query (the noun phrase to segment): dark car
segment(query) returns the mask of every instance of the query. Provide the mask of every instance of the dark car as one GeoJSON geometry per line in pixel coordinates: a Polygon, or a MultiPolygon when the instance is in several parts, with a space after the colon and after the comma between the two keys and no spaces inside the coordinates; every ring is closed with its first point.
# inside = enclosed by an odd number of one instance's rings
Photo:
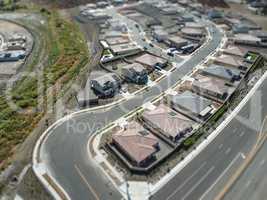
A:
{"type": "Polygon", "coordinates": [[[149,43],[150,48],[151,47],[153,47],[155,46],[151,43],[149,43]]]}

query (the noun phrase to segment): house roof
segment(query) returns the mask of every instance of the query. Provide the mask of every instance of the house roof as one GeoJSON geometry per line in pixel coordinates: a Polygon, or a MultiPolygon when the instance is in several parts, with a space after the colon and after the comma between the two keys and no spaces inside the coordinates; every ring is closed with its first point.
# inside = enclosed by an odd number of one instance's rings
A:
{"type": "Polygon", "coordinates": [[[232,66],[237,67],[242,66],[243,64],[243,58],[241,58],[234,56],[223,54],[221,55],[217,57],[216,57],[214,61],[218,63],[222,63],[223,64],[232,66]]]}
{"type": "Polygon", "coordinates": [[[133,43],[124,43],[126,44],[122,44],[112,45],[110,46],[111,50],[116,53],[123,53],[127,51],[136,51],[141,49],[135,44],[133,43]]]}
{"type": "Polygon", "coordinates": [[[223,49],[223,52],[227,54],[234,55],[242,57],[244,57],[247,52],[247,49],[241,47],[235,46],[229,46],[225,49],[223,49]]]}
{"type": "Polygon", "coordinates": [[[241,41],[256,42],[261,42],[261,39],[255,36],[248,34],[243,34],[239,33],[241,34],[236,34],[233,39],[236,41],[241,41]]]}
{"type": "Polygon", "coordinates": [[[159,63],[162,64],[166,63],[167,61],[165,59],[155,56],[151,54],[145,54],[141,56],[140,56],[135,59],[135,63],[136,62],[146,65],[151,66],[153,66],[159,63]]]}
{"type": "Polygon", "coordinates": [[[162,29],[159,28],[154,30],[154,34],[158,36],[168,36],[168,32],[162,29]]]}
{"type": "Polygon", "coordinates": [[[193,123],[193,121],[183,115],[179,113],[178,113],[167,106],[163,104],[161,104],[154,110],[146,110],[142,115],[144,119],[148,121],[156,127],[161,129],[162,131],[163,129],[163,134],[168,135],[175,137],[185,130],[192,127],[193,123]]]}
{"type": "Polygon", "coordinates": [[[155,145],[158,144],[158,139],[153,135],[145,130],[141,125],[136,122],[131,122],[128,126],[126,130],[115,134],[112,137],[115,142],[118,143],[125,153],[130,156],[131,159],[134,160],[139,163],[147,158],[156,152],[155,145]]]}
{"type": "Polygon", "coordinates": [[[248,32],[250,33],[250,34],[259,38],[267,38],[267,31],[261,30],[256,30],[248,32]]]}
{"type": "Polygon", "coordinates": [[[114,37],[106,37],[105,40],[109,45],[113,45],[120,44],[129,43],[129,41],[130,41],[128,37],[118,36],[114,37]]]}
{"type": "Polygon", "coordinates": [[[228,93],[228,94],[233,91],[234,88],[233,87],[229,87],[224,83],[226,83],[224,80],[212,77],[206,76],[204,76],[199,74],[195,77],[193,78],[195,79],[192,84],[192,85],[200,89],[211,91],[218,94],[223,95],[226,93],[228,93]]]}
{"type": "Polygon", "coordinates": [[[195,28],[189,28],[185,27],[181,29],[181,31],[183,34],[196,35],[203,35],[203,31],[201,29],[195,28]]]}
{"type": "Polygon", "coordinates": [[[171,102],[176,106],[180,106],[186,109],[191,111],[193,113],[197,114],[201,114],[205,109],[211,105],[212,105],[212,101],[204,98],[195,94],[190,91],[186,91],[181,94],[173,95],[175,96],[170,95],[167,97],[169,97],[171,102]]]}
{"type": "Polygon", "coordinates": [[[144,72],[142,71],[146,70],[144,66],[139,63],[132,63],[134,64],[130,64],[122,67],[124,68],[122,69],[133,69],[137,72],[144,72]]]}
{"type": "Polygon", "coordinates": [[[205,27],[203,23],[199,22],[198,23],[194,22],[186,22],[185,25],[185,27],[190,28],[199,28],[200,29],[205,27]]]}
{"type": "Polygon", "coordinates": [[[230,81],[233,80],[234,77],[239,76],[241,72],[239,70],[225,67],[220,65],[218,65],[212,64],[200,71],[208,74],[212,76],[216,76],[230,81]]]}
{"type": "Polygon", "coordinates": [[[169,41],[174,43],[177,44],[182,44],[187,42],[189,41],[179,36],[171,36],[170,38],[169,36],[169,41]]]}
{"type": "Polygon", "coordinates": [[[97,81],[99,85],[103,86],[108,82],[120,82],[120,80],[118,76],[114,73],[109,73],[102,76],[99,76],[99,77],[92,79],[96,81],[97,81]]]}

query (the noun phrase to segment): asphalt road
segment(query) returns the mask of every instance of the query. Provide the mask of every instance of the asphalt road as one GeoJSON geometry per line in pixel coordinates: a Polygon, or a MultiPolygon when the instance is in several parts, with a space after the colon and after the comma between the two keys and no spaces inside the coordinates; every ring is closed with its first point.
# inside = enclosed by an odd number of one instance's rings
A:
{"type": "MultiPolygon", "coordinates": [[[[266,157],[267,153],[267,143],[265,142],[261,149],[257,154],[253,161],[242,175],[234,185],[225,197],[224,200],[261,200],[266,199],[267,195],[267,176],[266,172],[267,166],[267,161],[266,157]]],[[[266,134],[267,129],[267,125],[263,130],[264,130],[266,134]]]]}
{"type": "MultiPolygon", "coordinates": [[[[251,150],[254,145],[259,134],[263,119],[267,113],[267,107],[263,105],[267,100],[267,80],[265,80],[263,84],[241,110],[238,114],[220,133],[202,152],[168,183],[151,198],[153,200],[175,200],[180,199],[182,200],[213,199],[231,175],[241,164],[246,156],[251,150]],[[217,185],[213,183],[219,183],[217,185]]],[[[259,177],[265,170],[261,169],[254,175],[259,177]]],[[[235,192],[235,197],[239,195],[238,188],[235,192]]],[[[249,193],[245,189],[241,190],[246,194],[249,193]]],[[[239,187],[243,186],[241,181],[239,187]]],[[[245,198],[240,196],[240,199],[247,199],[245,198]]],[[[266,175],[264,180],[266,185],[266,175]]],[[[253,198],[256,199],[265,199],[263,198],[253,198]]],[[[233,199],[238,199],[238,198],[231,198],[233,199]]],[[[260,182],[261,179],[257,180],[260,182]]]]}
{"type": "Polygon", "coordinates": [[[178,81],[189,72],[212,52],[217,48],[222,38],[222,34],[215,27],[210,25],[212,40],[189,60],[176,70],[167,78],[162,80],[155,86],[141,94],[123,103],[108,110],[100,112],[91,112],[77,115],[59,125],[54,129],[52,131],[41,147],[41,159],[46,165],[53,176],[64,189],[72,199],[86,200],[91,199],[116,200],[121,199],[121,195],[95,166],[93,162],[88,159],[87,146],[88,139],[100,128],[115,120],[158,95],[163,92],[178,81]]]}

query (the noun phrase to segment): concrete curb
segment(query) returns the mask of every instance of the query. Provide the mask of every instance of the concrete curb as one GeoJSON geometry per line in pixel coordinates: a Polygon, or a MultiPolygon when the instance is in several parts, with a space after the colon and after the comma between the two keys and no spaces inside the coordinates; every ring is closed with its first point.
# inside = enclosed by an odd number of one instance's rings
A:
{"type": "Polygon", "coordinates": [[[48,170],[45,165],[41,162],[39,153],[40,153],[41,146],[42,144],[49,135],[52,130],[62,123],[67,119],[69,118],[65,117],[57,121],[44,132],[38,140],[34,148],[33,155],[33,163],[32,168],[35,174],[39,180],[45,188],[54,198],[54,199],[59,200],[63,199],[66,200],[70,200],[70,198],[66,192],[64,190],[50,174],[49,176],[48,170]]]}
{"type": "MultiPolygon", "coordinates": [[[[99,144],[99,137],[118,125],[118,124],[122,119],[127,120],[133,116],[137,113],[145,109],[143,104],[141,108],[136,110],[129,115],[127,114],[123,116],[114,122],[113,121],[113,125],[108,127],[109,128],[104,128],[98,132],[96,137],[91,137],[88,142],[88,153],[91,158],[97,161],[92,155],[89,145],[93,143],[93,150],[96,155],[95,157],[102,158],[103,162],[106,164],[110,171],[114,172],[115,171],[116,172],[116,169],[108,163],[107,165],[107,162],[101,153],[100,153],[98,148],[99,144]],[[98,139],[98,141],[95,140],[98,139]],[[90,139],[93,138],[92,140],[90,139]]],[[[117,190],[118,190],[126,199],[127,195],[115,182],[105,170],[105,169],[98,164],[99,167],[108,178],[117,190]]],[[[151,103],[152,104],[156,102],[168,95],[168,91],[166,91],[161,94],[157,96],[150,101],[145,104],[151,103]]],[[[227,40],[223,40],[226,38],[224,34],[224,36],[222,39],[221,44],[217,47],[215,51],[210,54],[211,56],[215,53],[224,45],[227,40]]],[[[180,80],[171,87],[168,89],[174,89],[176,88],[186,80],[181,79],[183,80],[180,80]]],[[[196,70],[197,72],[197,67],[203,63],[199,63],[191,72],[189,72],[187,76],[191,76],[196,70]]],[[[150,195],[154,194],[157,190],[157,187],[153,190],[153,186],[148,186],[151,187],[150,195]]],[[[113,173],[117,175],[117,179],[121,180],[124,178],[119,175],[119,173],[113,173]]],[[[158,186],[160,188],[167,183],[163,182],[161,186],[158,186]]],[[[204,62],[209,59],[209,56],[203,61],[204,62]]],[[[160,182],[165,180],[161,180],[157,183],[162,183],[160,182]]],[[[170,178],[165,182],[167,182],[172,178],[170,178]]],[[[148,195],[145,199],[149,199],[148,195]]]]}
{"type": "MultiPolygon", "coordinates": [[[[51,125],[41,136],[38,140],[34,148],[33,155],[33,170],[35,174],[39,180],[44,186],[51,195],[57,200],[63,199],[65,200],[69,200],[70,198],[67,193],[53,177],[49,172],[48,168],[42,162],[40,158],[40,151],[43,143],[56,127],[60,125],[67,120],[79,114],[83,113],[90,112],[101,109],[108,108],[126,100],[127,99],[121,99],[120,101],[110,104],[99,107],[94,108],[90,108],[75,112],[60,119],[51,125]]],[[[129,113],[125,116],[129,117],[140,111],[143,107],[142,106],[129,113]]],[[[166,95],[164,91],[163,93],[152,99],[151,102],[153,102],[157,100],[163,96],[166,95]]],[[[172,88],[177,87],[179,83],[184,80],[179,80],[174,85],[169,88],[172,88]]],[[[221,46],[218,46],[215,51],[217,51],[220,47],[221,46]]],[[[192,74],[192,71],[187,74],[192,74]]],[[[170,71],[174,69],[170,69],[169,71],[170,71]]],[[[162,78],[166,78],[166,76],[162,78]]],[[[97,132],[97,134],[99,133],[101,132],[97,132]]],[[[121,191],[120,189],[117,191],[121,191]]],[[[214,53],[213,51],[211,54],[214,53]]],[[[162,80],[161,78],[159,81],[162,80]]]]}
{"type": "Polygon", "coordinates": [[[241,102],[229,116],[218,126],[212,134],[208,136],[206,140],[203,141],[200,145],[196,147],[196,149],[192,152],[181,162],[168,174],[164,177],[164,180],[161,180],[157,185],[151,186],[151,190],[152,190],[151,194],[154,194],[160,189],[176,175],[188,164],[208,146],[220,133],[229,123],[237,114],[243,107],[255,92],[260,86],[267,77],[267,72],[265,72],[265,73],[261,78],[254,86],[246,96],[241,102]]]}

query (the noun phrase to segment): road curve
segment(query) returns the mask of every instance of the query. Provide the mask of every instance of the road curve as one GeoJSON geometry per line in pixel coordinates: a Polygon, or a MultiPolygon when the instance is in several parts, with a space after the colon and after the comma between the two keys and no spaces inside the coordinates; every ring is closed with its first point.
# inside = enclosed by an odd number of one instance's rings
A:
{"type": "Polygon", "coordinates": [[[208,28],[209,28],[211,36],[211,40],[193,56],[190,60],[186,61],[183,65],[171,73],[167,78],[163,79],[156,85],[152,87],[147,91],[139,95],[105,111],[98,111],[83,113],[77,115],[73,115],[67,120],[59,124],[48,132],[48,136],[42,144],[40,148],[40,158],[44,165],[48,169],[49,173],[64,189],[71,199],[87,200],[102,199],[117,200],[122,198],[122,196],[95,166],[93,162],[88,159],[87,146],[88,139],[98,130],[102,128],[106,125],[133,110],[137,107],[142,105],[168,89],[176,83],[187,74],[217,48],[222,40],[223,34],[214,26],[210,24],[208,28]]]}

